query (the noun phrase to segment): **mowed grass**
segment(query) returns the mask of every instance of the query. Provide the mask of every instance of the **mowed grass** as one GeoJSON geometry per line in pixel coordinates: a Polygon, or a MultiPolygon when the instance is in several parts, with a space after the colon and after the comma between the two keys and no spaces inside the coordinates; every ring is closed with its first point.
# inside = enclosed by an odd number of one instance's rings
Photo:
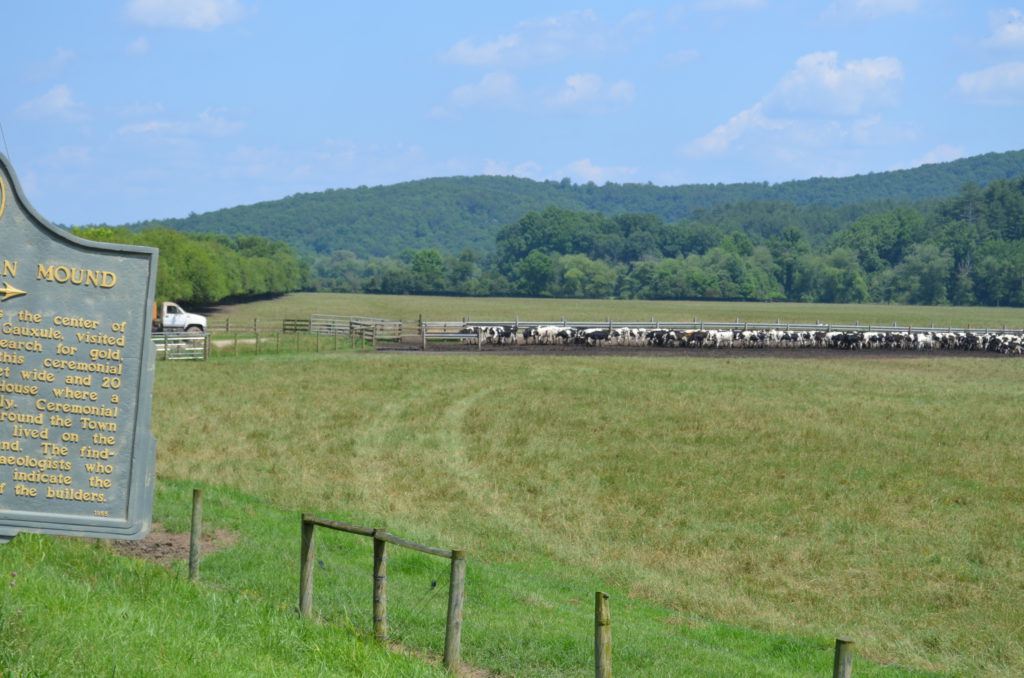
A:
{"type": "MultiPolygon", "coordinates": [[[[703,628],[720,621],[736,627],[735,653],[766,632],[768,645],[806,642],[824,648],[838,635],[855,639],[859,657],[950,675],[1017,676],[1024,667],[1024,499],[1020,417],[1024,409],[1024,361],[1009,358],[771,359],[633,358],[343,353],[223,358],[203,364],[160,364],[153,409],[162,483],[198,483],[234,489],[285,512],[311,511],[330,518],[382,527],[413,540],[470,551],[470,601],[467,613],[465,654],[471,662],[513,675],[580,675],[586,668],[593,590],[613,592],[613,618],[636,620],[616,629],[616,672],[625,675],[821,675],[823,671],[730,665],[729,642],[718,630],[702,641],[703,628]],[[574,620],[573,639],[538,639],[522,607],[574,620]],[[649,663],[653,655],[668,657],[672,671],[649,663]]],[[[444,575],[444,563],[422,569],[427,580],[444,575]]],[[[857,675],[881,674],[861,663],[857,675]]],[[[293,555],[297,545],[282,542],[280,550],[293,555]]]]}
{"type": "Polygon", "coordinates": [[[272,327],[283,318],[308,318],[311,314],[352,315],[410,321],[416,321],[421,316],[428,321],[459,321],[466,317],[476,321],[510,322],[518,318],[524,321],[558,321],[564,317],[569,322],[617,321],[628,322],[650,321],[652,317],[661,321],[749,322],[772,323],[875,324],[923,327],[1024,328],[1024,309],[1017,308],[736,302],[509,298],[474,298],[389,295],[298,293],[268,300],[233,306],[215,307],[210,316],[211,328],[222,330],[226,320],[230,319],[232,329],[252,327],[254,317],[272,327]]]}

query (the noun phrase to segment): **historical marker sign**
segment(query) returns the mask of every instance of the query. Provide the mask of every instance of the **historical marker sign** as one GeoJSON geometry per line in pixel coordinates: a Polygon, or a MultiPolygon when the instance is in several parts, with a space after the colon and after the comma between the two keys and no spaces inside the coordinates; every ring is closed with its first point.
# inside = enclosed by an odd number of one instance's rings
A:
{"type": "Polygon", "coordinates": [[[21,531],[105,538],[138,539],[150,529],[155,468],[155,441],[150,431],[154,360],[150,321],[156,279],[157,249],[90,242],[74,236],[46,221],[26,202],[6,158],[0,155],[0,543],[21,531]]]}

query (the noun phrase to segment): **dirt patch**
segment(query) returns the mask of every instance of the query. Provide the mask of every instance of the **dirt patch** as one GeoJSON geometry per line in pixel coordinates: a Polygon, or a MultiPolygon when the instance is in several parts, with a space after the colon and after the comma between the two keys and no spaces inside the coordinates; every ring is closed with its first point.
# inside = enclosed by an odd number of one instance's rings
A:
{"type": "MultiPolygon", "coordinates": [[[[156,522],[147,536],[140,540],[114,540],[111,547],[113,551],[121,555],[147,560],[167,567],[177,560],[188,560],[190,548],[190,535],[186,533],[175,533],[164,530],[162,524],[156,522]]],[[[205,555],[235,545],[239,537],[230,531],[221,529],[210,535],[202,535],[200,543],[200,554],[205,555]]]]}

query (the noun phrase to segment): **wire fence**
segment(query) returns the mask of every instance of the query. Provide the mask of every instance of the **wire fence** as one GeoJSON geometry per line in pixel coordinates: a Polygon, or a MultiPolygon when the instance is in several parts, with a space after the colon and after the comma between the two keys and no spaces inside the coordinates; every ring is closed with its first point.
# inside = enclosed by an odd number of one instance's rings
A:
{"type": "MultiPolygon", "coordinates": [[[[525,678],[587,675],[594,667],[594,613],[593,590],[597,582],[580,583],[567,579],[530,573],[522,569],[476,560],[469,556],[461,653],[467,664],[503,671],[514,665],[516,675],[525,678]]],[[[766,678],[820,678],[832,675],[834,655],[832,639],[814,642],[713,620],[616,593],[611,600],[612,645],[617,673],[639,678],[708,676],[766,678]]],[[[388,565],[388,640],[427,655],[439,656],[445,644],[445,622],[450,571],[446,562],[422,553],[390,553],[388,565]]],[[[348,535],[325,535],[317,544],[316,612],[323,621],[344,623],[368,635],[373,635],[372,598],[373,556],[365,541],[348,535]]],[[[858,659],[855,675],[882,678],[926,677],[929,673],[858,659]]]]}

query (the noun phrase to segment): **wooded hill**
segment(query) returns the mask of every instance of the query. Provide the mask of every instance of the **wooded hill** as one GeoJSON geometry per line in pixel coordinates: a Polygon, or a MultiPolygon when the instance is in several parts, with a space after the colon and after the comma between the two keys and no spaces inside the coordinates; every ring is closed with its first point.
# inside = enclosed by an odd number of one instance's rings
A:
{"type": "Polygon", "coordinates": [[[437,249],[443,253],[456,254],[467,248],[483,254],[494,252],[497,232],[529,212],[551,207],[612,215],[629,213],[654,215],[669,223],[728,205],[737,205],[735,220],[742,227],[744,203],[773,202],[786,205],[785,209],[813,206],[812,212],[822,234],[829,234],[861,215],[884,212],[898,205],[949,197],[969,182],[984,187],[993,181],[1024,175],[1024,150],[980,155],[951,162],[843,178],[819,178],[775,184],[751,183],[663,187],[650,184],[573,184],[569,180],[540,182],[522,178],[490,176],[435,178],[390,185],[298,194],[279,200],[229,208],[179,219],[166,219],[128,225],[135,230],[160,225],[184,232],[260,236],[288,243],[302,254],[323,254],[346,250],[359,258],[395,256],[406,250],[437,249]]]}

